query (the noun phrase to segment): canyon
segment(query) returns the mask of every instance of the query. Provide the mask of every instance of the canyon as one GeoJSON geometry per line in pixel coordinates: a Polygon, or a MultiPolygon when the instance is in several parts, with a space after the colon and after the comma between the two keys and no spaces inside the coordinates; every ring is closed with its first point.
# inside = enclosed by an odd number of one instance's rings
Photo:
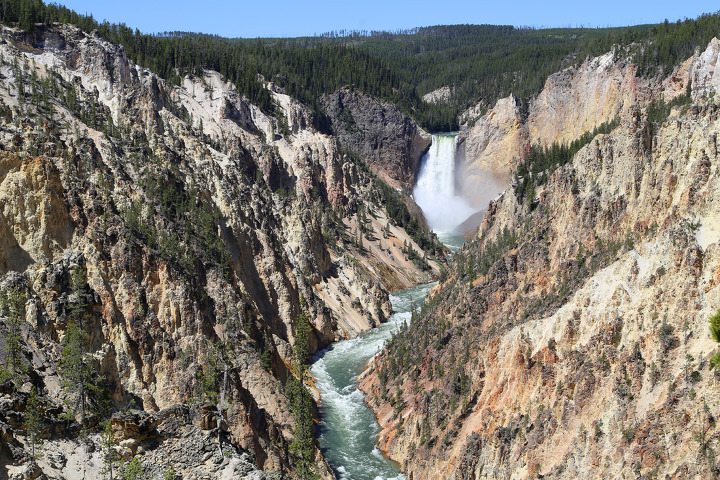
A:
{"type": "MultiPolygon", "coordinates": [[[[530,98],[504,94],[463,106],[460,132],[431,133],[419,125],[439,125],[467,86],[446,84],[423,95],[405,96],[403,80],[391,78],[371,95],[353,82],[329,92],[295,85],[281,74],[252,77],[261,95],[218,70],[197,64],[159,77],[161,66],[149,54],[146,67],[130,59],[130,50],[104,39],[105,23],[92,30],[48,21],[25,27],[0,25],[0,352],[0,480],[100,478],[138,466],[147,478],[200,479],[358,478],[369,473],[410,479],[639,478],[715,478],[720,475],[716,344],[707,325],[720,306],[720,186],[717,137],[720,130],[720,41],[716,37],[671,68],[649,75],[630,44],[560,62],[565,67],[544,79],[530,98]],[[72,384],[72,347],[81,340],[78,368],[93,372],[89,393],[72,384]]],[[[304,52],[292,68],[324,71],[304,52]]],[[[353,48],[344,44],[327,47],[334,55],[353,48]]],[[[271,47],[258,41],[257,50],[272,55],[271,47]]]]}
{"type": "MultiPolygon", "coordinates": [[[[58,412],[69,411],[59,363],[79,290],[84,300],[93,363],[114,401],[125,412],[110,421],[120,455],[128,459],[140,454],[155,473],[170,467],[184,478],[223,477],[255,472],[253,478],[273,478],[292,468],[288,451],[294,423],[283,385],[290,374],[297,319],[302,312],[311,318],[310,353],[340,339],[351,338],[385,321],[391,312],[388,292],[431,280],[445,262],[443,248],[427,233],[410,234],[385,212],[390,195],[404,206],[403,196],[391,187],[380,188],[376,174],[341,148],[336,138],[316,130],[310,110],[265,82],[277,107],[273,117],[247,101],[218,72],[203,70],[173,86],[128,60],[122,48],[66,24],[25,33],[5,26],[0,34],[2,119],[0,163],[0,283],[5,291],[21,292],[26,299],[22,321],[23,372],[17,393],[7,384],[3,391],[0,478],[76,478],[80,475],[100,476],[100,436],[72,440],[81,426],[58,412]],[[39,390],[46,414],[41,434],[46,446],[37,462],[27,456],[28,440],[21,425],[32,386],[39,390]],[[218,420],[219,395],[226,404],[218,420]],[[217,454],[220,439],[226,455],[217,454]],[[416,241],[427,240],[426,251],[416,241]]],[[[418,153],[400,149],[380,173],[408,180],[400,165],[416,163],[418,153]]],[[[407,144],[422,150],[422,132],[407,118],[396,112],[397,131],[407,130],[407,144]]],[[[333,476],[317,447],[312,453],[323,479],[333,476]]]]}

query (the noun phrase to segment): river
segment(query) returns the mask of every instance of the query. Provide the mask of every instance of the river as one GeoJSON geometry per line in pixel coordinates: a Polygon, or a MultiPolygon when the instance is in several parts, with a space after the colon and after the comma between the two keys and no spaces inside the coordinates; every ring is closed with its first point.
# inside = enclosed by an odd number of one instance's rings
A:
{"type": "Polygon", "coordinates": [[[354,339],[339,342],[320,352],[315,357],[310,371],[317,381],[317,387],[322,395],[320,432],[318,438],[321,447],[339,480],[388,480],[405,478],[397,464],[385,458],[376,447],[377,437],[380,430],[373,413],[364,402],[364,395],[357,387],[357,377],[364,369],[369,359],[381,349],[384,343],[404,321],[409,321],[412,304],[420,305],[429,290],[435,284],[426,284],[393,293],[390,298],[395,312],[387,323],[354,339]]]}
{"type": "MultiPolygon", "coordinates": [[[[320,446],[339,480],[399,480],[405,478],[397,464],[384,457],[376,447],[377,440],[380,429],[372,411],[364,402],[364,394],[358,389],[357,377],[364,370],[369,359],[382,349],[384,343],[403,322],[409,322],[413,304],[419,307],[435,282],[395,292],[390,297],[395,312],[385,324],[353,339],[339,342],[318,353],[315,357],[310,371],[317,381],[316,385],[322,396],[320,408],[321,419],[318,438],[320,446]]],[[[440,239],[454,252],[460,247],[465,239],[456,236],[439,234],[440,239]]]]}
{"type": "MultiPolygon", "coordinates": [[[[417,286],[396,292],[390,296],[394,313],[387,323],[354,339],[339,342],[318,353],[314,358],[310,371],[316,380],[316,385],[321,394],[320,412],[321,416],[318,438],[320,446],[339,480],[398,480],[406,478],[401,472],[398,465],[383,456],[376,446],[380,428],[371,409],[364,403],[364,395],[357,387],[357,377],[365,368],[369,359],[373,357],[403,322],[409,322],[413,304],[420,306],[434,283],[417,286]]],[[[418,181],[414,194],[430,225],[437,233],[439,239],[453,252],[458,251],[466,239],[450,233],[463,221],[475,211],[455,193],[454,171],[456,138],[454,134],[433,135],[433,144],[423,159],[418,181]]]]}

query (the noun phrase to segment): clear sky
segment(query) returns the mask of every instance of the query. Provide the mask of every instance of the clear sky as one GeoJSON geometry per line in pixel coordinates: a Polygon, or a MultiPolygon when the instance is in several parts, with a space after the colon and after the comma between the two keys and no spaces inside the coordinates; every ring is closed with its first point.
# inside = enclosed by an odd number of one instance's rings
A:
{"type": "Polygon", "coordinates": [[[446,2],[442,1],[409,0],[251,0],[224,1],[220,0],[122,0],[53,0],[80,13],[92,14],[98,21],[107,20],[113,23],[124,23],[145,33],[154,33],[166,31],[187,31],[217,34],[230,37],[287,37],[313,35],[333,30],[392,30],[443,24],[508,24],[517,26],[554,27],[587,27],[622,26],[698,17],[701,13],[714,13],[720,9],[720,2],[703,0],[637,0],[468,0],[446,2]]]}

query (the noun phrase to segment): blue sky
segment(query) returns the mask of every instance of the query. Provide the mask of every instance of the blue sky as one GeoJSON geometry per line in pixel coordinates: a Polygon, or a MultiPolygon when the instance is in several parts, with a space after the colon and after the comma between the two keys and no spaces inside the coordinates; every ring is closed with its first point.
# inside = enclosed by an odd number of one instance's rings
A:
{"type": "Polygon", "coordinates": [[[692,0],[687,1],[579,0],[521,0],[489,1],[483,0],[450,2],[417,0],[412,1],[374,0],[349,1],[345,0],[255,0],[251,1],[189,0],[158,1],[146,0],[103,1],[93,0],[54,0],[81,13],[93,14],[98,21],[107,20],[113,23],[123,22],[146,33],[178,30],[209,33],[232,37],[302,36],[342,29],[391,30],[442,24],[506,24],[537,27],[616,26],[661,22],[665,19],[694,18],[703,13],[717,12],[720,8],[718,1],[692,0]]]}

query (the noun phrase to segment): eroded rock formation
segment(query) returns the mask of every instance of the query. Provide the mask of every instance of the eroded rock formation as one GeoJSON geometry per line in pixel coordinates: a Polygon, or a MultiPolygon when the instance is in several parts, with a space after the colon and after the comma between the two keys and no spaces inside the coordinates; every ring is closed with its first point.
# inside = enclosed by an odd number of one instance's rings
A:
{"type": "Polygon", "coordinates": [[[431,145],[431,136],[411,120],[403,115],[396,106],[344,88],[330,95],[325,96],[322,101],[324,108],[331,120],[333,128],[341,144],[346,148],[366,159],[371,169],[393,186],[411,189],[415,182],[421,158],[431,145]]]}
{"type": "MultiPolygon", "coordinates": [[[[4,443],[1,474],[78,478],[80,466],[99,462],[97,433],[84,445],[57,432],[78,429],[71,419],[59,420],[66,396],[57,367],[76,296],[70,290],[82,289],[90,354],[116,409],[131,409],[129,420],[112,420],[116,438],[127,455],[141,454],[142,463],[157,469],[165,454],[183,478],[246,474],[251,470],[284,473],[293,467],[287,444],[292,440],[293,420],[283,388],[290,371],[297,318],[303,308],[311,320],[310,352],[339,339],[352,337],[384,321],[391,312],[387,291],[427,281],[438,273],[443,249],[429,252],[426,264],[408,256],[408,249],[423,251],[404,229],[386,216],[384,195],[362,162],[341,153],[336,138],[316,131],[311,111],[266,83],[280,112],[274,117],[251,104],[216,72],[202,70],[173,87],[127,59],[122,49],[67,25],[26,33],[6,28],[0,34],[0,122],[0,269],[4,288],[15,288],[27,297],[21,343],[28,372],[18,394],[3,391],[0,421],[4,443]],[[28,461],[28,438],[23,435],[24,403],[16,395],[27,395],[35,385],[46,407],[45,456],[36,462],[28,461]],[[194,441],[202,451],[189,452],[194,441]],[[133,421],[146,425],[128,430],[133,421]]],[[[333,476],[318,449],[313,452],[318,473],[325,478],[333,476]]],[[[406,130],[395,139],[413,148],[420,133],[406,130]]]]}
{"type": "MultiPolygon", "coordinates": [[[[483,115],[472,120],[472,126],[461,132],[458,141],[458,185],[465,196],[478,202],[488,200],[482,193],[495,185],[488,185],[489,181],[507,185],[527,146],[536,144],[548,146],[554,143],[569,143],[604,123],[626,116],[635,108],[643,108],[655,92],[664,88],[636,76],[636,68],[632,63],[614,60],[614,54],[610,52],[602,56],[587,60],[578,67],[571,67],[548,77],[540,94],[530,102],[527,111],[521,111],[517,100],[512,96],[498,100],[494,106],[483,115]]],[[[681,87],[674,95],[682,93],[688,81],[687,72],[675,76],[681,87]]]]}
{"type": "MultiPolygon", "coordinates": [[[[468,479],[493,478],[711,478],[718,472],[715,454],[720,445],[716,416],[720,408],[716,372],[708,362],[718,347],[709,336],[708,320],[720,307],[719,163],[717,144],[720,114],[713,85],[718,43],[715,39],[705,52],[685,63],[678,71],[692,74],[692,105],[674,108],[668,117],[655,124],[648,122],[642,108],[623,114],[624,101],[593,110],[596,123],[619,113],[623,121],[610,134],[597,136],[570,161],[540,182],[534,200],[518,195],[512,188],[490,205],[478,235],[457,254],[449,275],[431,294],[423,314],[378,357],[361,382],[382,426],[379,445],[416,480],[431,478],[468,479]]],[[[663,83],[677,94],[687,88],[676,73],[663,83]]],[[[548,128],[549,138],[561,137],[574,118],[548,128]]]]}

